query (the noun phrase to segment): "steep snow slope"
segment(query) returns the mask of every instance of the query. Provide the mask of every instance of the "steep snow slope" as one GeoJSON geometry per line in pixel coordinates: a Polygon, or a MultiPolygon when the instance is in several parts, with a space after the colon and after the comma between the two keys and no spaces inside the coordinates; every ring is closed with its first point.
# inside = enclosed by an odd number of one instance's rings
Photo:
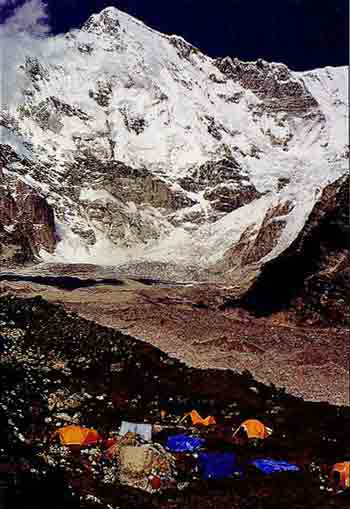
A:
{"type": "Polygon", "coordinates": [[[21,99],[8,107],[0,117],[2,142],[10,144],[22,157],[33,160],[35,165],[4,164],[4,175],[14,184],[18,178],[42,191],[55,209],[59,242],[54,256],[42,252],[43,258],[61,261],[125,264],[151,269],[171,262],[175,268],[187,267],[190,275],[207,278],[212,265],[217,267],[237,245],[235,260],[225,266],[231,271],[242,265],[240,245],[248,239],[251,245],[265,232],[273,229],[273,235],[261,250],[253,250],[247,260],[253,264],[261,263],[279,255],[294,239],[302,228],[323,188],[347,171],[347,72],[345,68],[328,68],[305,73],[293,73],[286,66],[262,61],[246,63],[231,58],[212,60],[178,36],[164,36],[114,8],[109,8],[90,18],[80,30],[42,41],[40,54],[23,57],[17,81],[21,99]]]}

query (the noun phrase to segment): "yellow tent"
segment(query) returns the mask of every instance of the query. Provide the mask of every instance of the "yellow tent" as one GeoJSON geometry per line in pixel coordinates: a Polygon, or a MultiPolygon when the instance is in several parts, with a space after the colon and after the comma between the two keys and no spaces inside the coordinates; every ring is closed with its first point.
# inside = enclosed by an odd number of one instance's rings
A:
{"type": "Polygon", "coordinates": [[[242,423],[236,431],[233,436],[235,436],[239,429],[242,428],[245,430],[249,439],[266,439],[272,432],[272,430],[266,427],[261,421],[254,419],[248,419],[242,423]]]}
{"type": "Polygon", "coordinates": [[[185,414],[185,416],[179,421],[181,422],[188,417],[192,417],[191,418],[193,425],[201,425],[206,426],[215,425],[216,421],[214,417],[212,416],[207,416],[204,420],[196,410],[193,410],[189,413],[185,414]]]}
{"type": "Polygon", "coordinates": [[[339,485],[344,488],[350,488],[350,461],[339,463],[338,463],[333,466],[332,472],[331,474],[334,480],[335,474],[338,474],[339,478],[339,485]]]}
{"type": "Polygon", "coordinates": [[[84,428],[80,426],[76,425],[70,425],[58,429],[53,435],[54,436],[58,435],[60,439],[62,445],[90,445],[95,443],[101,440],[101,437],[97,431],[91,428],[84,428]]]}

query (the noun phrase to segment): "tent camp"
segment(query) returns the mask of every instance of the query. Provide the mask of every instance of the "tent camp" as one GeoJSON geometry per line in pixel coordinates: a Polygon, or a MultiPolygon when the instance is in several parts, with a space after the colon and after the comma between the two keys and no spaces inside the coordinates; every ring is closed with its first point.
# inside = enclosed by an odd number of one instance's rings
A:
{"type": "Polygon", "coordinates": [[[235,432],[233,436],[237,434],[240,429],[243,429],[246,433],[249,439],[265,439],[272,433],[271,429],[266,427],[261,421],[254,419],[248,419],[241,424],[235,432]]]}
{"type": "Polygon", "coordinates": [[[337,482],[341,487],[346,488],[350,488],[350,461],[345,461],[347,462],[337,463],[333,466],[331,473],[332,480],[337,482]]]}
{"type": "Polygon", "coordinates": [[[91,428],[86,428],[76,425],[70,425],[58,429],[54,432],[53,437],[58,436],[60,440],[62,445],[77,445],[82,446],[95,444],[103,439],[102,438],[97,431],[91,428]]]}
{"type": "Polygon", "coordinates": [[[184,417],[179,421],[181,422],[185,420],[186,418],[190,417],[193,425],[199,425],[206,426],[215,425],[216,421],[214,417],[212,416],[207,416],[206,418],[202,418],[198,412],[196,410],[192,410],[192,411],[184,415],[184,417]]]}

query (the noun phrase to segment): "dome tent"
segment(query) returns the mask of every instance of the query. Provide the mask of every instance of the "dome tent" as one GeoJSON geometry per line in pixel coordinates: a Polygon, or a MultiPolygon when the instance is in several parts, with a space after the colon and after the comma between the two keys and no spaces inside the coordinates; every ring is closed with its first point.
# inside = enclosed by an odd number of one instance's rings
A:
{"type": "Polygon", "coordinates": [[[78,425],[69,425],[58,429],[54,432],[53,437],[58,435],[62,445],[76,445],[83,446],[95,444],[103,439],[102,438],[97,431],[91,428],[85,428],[78,425]]]}
{"type": "Polygon", "coordinates": [[[334,481],[337,479],[339,486],[343,487],[344,488],[350,488],[350,461],[344,461],[346,462],[336,463],[333,467],[331,472],[331,476],[334,481]]]}
{"type": "Polygon", "coordinates": [[[189,417],[190,417],[193,425],[197,425],[206,426],[215,425],[216,423],[216,419],[212,416],[208,416],[205,418],[201,417],[201,416],[196,410],[192,410],[192,411],[184,415],[182,419],[179,422],[179,424],[183,421],[189,417]]]}
{"type": "Polygon", "coordinates": [[[243,429],[247,435],[248,439],[265,439],[272,433],[271,429],[266,427],[261,421],[254,419],[248,419],[241,424],[237,429],[233,435],[234,436],[241,430],[243,429]]]}

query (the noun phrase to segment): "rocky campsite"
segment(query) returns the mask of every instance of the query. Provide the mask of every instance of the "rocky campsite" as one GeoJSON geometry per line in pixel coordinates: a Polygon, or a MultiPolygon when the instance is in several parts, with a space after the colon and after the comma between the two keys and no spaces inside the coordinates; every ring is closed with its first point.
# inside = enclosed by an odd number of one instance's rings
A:
{"type": "Polygon", "coordinates": [[[39,297],[22,300],[12,295],[1,299],[1,333],[4,341],[1,362],[2,394],[1,408],[2,412],[1,470],[10,489],[4,493],[8,507],[93,507],[211,507],[319,507],[347,507],[350,497],[330,480],[331,466],[344,459],[344,453],[350,446],[348,430],[350,419],[350,407],[308,402],[292,396],[276,386],[256,382],[250,373],[236,374],[228,370],[200,369],[191,368],[146,343],[142,343],[120,332],[97,325],[46,301],[39,297]],[[180,435],[203,438],[202,450],[223,453],[234,450],[240,470],[226,479],[203,479],[198,466],[197,454],[191,449],[171,454],[166,448],[167,438],[180,435]],[[141,446],[144,442],[133,433],[120,437],[117,432],[122,421],[149,423],[152,427],[152,458],[149,468],[122,471],[120,461],[108,454],[111,444],[115,447],[141,446]],[[51,437],[56,430],[73,423],[98,430],[103,440],[85,447],[61,445],[51,437]],[[260,443],[245,441],[234,443],[232,436],[234,429],[252,416],[262,419],[274,432],[260,443]],[[266,457],[286,461],[298,467],[298,471],[267,475],[248,465],[253,459],[266,457]],[[186,421],[181,425],[178,419],[192,409],[215,416],[215,424],[198,426],[186,421]],[[154,478],[160,479],[159,486],[151,487],[154,478]]]}
{"type": "Polygon", "coordinates": [[[81,27],[62,35],[43,37],[24,51],[14,53],[9,72],[14,86],[6,88],[6,100],[0,110],[0,506],[27,509],[129,509],[133,508],[194,509],[346,508],[350,503],[350,282],[348,135],[348,77],[346,67],[331,67],[296,73],[283,64],[264,61],[245,62],[234,57],[210,58],[179,36],[162,34],[112,6],[90,17],[81,27]]]}

